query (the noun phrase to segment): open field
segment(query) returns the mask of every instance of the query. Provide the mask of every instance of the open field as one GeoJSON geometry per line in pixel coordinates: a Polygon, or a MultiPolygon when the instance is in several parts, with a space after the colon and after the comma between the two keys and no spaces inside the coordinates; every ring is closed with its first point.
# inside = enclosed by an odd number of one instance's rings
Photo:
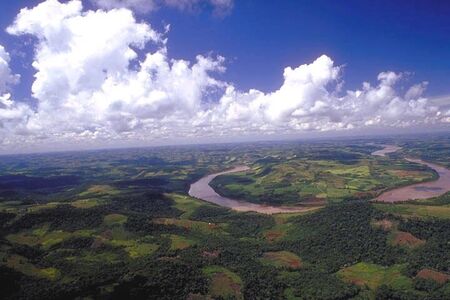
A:
{"type": "Polygon", "coordinates": [[[406,217],[412,217],[435,218],[450,219],[450,205],[434,206],[421,205],[411,204],[374,204],[377,208],[383,211],[394,214],[406,217]]]}
{"type": "Polygon", "coordinates": [[[244,299],[241,292],[242,286],[242,281],[240,277],[236,274],[225,268],[218,266],[208,266],[203,269],[203,272],[210,278],[210,282],[209,291],[210,295],[215,298],[217,297],[221,297],[225,299],[229,298],[240,299],[244,299]]]}
{"type": "Polygon", "coordinates": [[[297,269],[301,267],[301,260],[298,256],[293,253],[286,251],[280,251],[278,252],[268,252],[264,253],[261,259],[262,263],[268,265],[273,266],[279,268],[286,268],[297,269]]]}
{"type": "Polygon", "coordinates": [[[412,289],[412,280],[402,274],[402,269],[404,266],[399,265],[388,267],[384,267],[379,265],[366,263],[358,263],[358,264],[345,268],[338,272],[338,276],[349,282],[362,286],[367,286],[370,290],[374,291],[382,285],[386,285],[398,290],[405,290],[412,289]]]}

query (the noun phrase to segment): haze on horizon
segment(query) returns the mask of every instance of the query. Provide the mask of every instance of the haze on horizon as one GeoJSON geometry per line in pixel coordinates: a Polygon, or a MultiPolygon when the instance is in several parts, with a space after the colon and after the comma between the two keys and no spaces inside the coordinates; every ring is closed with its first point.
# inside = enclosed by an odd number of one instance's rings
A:
{"type": "MultiPolygon", "coordinates": [[[[15,4],[0,4],[5,14],[2,19],[9,20],[0,39],[0,153],[33,152],[108,147],[239,141],[288,137],[338,136],[389,133],[448,131],[450,127],[450,91],[432,87],[434,81],[448,82],[444,75],[450,73],[446,57],[442,57],[441,70],[436,67],[436,58],[450,46],[445,35],[450,30],[450,21],[440,21],[440,11],[450,11],[450,6],[441,7],[430,4],[423,17],[416,11],[407,13],[430,19],[419,22],[417,28],[409,27],[408,22],[400,19],[393,29],[400,30],[400,24],[422,37],[424,28],[434,28],[433,42],[442,46],[426,57],[414,66],[419,70],[399,69],[390,56],[378,57],[376,66],[370,60],[375,58],[367,54],[367,67],[373,72],[370,78],[358,78],[358,86],[352,86],[360,72],[353,67],[352,62],[332,57],[337,48],[354,52],[356,62],[361,53],[373,51],[368,44],[357,49],[344,43],[337,45],[328,28],[319,21],[310,31],[324,34],[320,47],[313,38],[298,36],[295,27],[288,31],[273,31],[268,24],[266,39],[285,39],[302,42],[302,46],[277,45],[273,48],[292,48],[296,54],[289,65],[280,63],[275,49],[260,47],[254,54],[259,57],[252,75],[244,69],[249,50],[238,50],[240,43],[245,48],[259,43],[250,39],[242,43],[239,24],[232,18],[241,18],[249,3],[227,0],[113,0],[67,1],[47,0],[43,1],[19,1],[15,4]],[[236,47],[210,48],[219,37],[236,47]],[[202,52],[181,56],[184,48],[189,49],[199,43],[202,52]],[[223,25],[233,21],[232,36],[222,36],[223,25]],[[206,34],[197,27],[199,22],[212,27],[206,34]],[[424,74],[433,74],[431,79],[422,78],[424,74]],[[178,32],[177,26],[183,27],[183,36],[178,32]],[[172,31],[177,39],[171,44],[172,31]],[[276,68],[271,65],[271,60],[278,62],[276,68]],[[184,24],[192,19],[191,27],[184,24]],[[216,30],[220,36],[212,36],[216,30]],[[204,37],[200,42],[196,35],[204,37]]],[[[340,32],[354,35],[355,39],[383,36],[385,32],[361,32],[348,26],[339,28],[340,32]]],[[[243,30],[259,32],[264,24],[252,24],[243,30]]],[[[283,24],[277,10],[270,24],[283,24]]],[[[401,42],[410,38],[399,31],[396,37],[401,42]]],[[[355,7],[353,18],[357,18],[356,5],[351,1],[347,5],[350,10],[355,7]]],[[[414,61],[414,57],[404,53],[405,61],[414,61]]],[[[393,46],[380,44],[380,52],[393,46]]],[[[265,7],[252,6],[256,14],[265,7]]],[[[418,41],[414,47],[428,47],[418,41]]],[[[302,25],[302,18],[297,18],[298,25],[302,25]]],[[[309,9],[305,3],[301,4],[305,10],[309,9]]]]}

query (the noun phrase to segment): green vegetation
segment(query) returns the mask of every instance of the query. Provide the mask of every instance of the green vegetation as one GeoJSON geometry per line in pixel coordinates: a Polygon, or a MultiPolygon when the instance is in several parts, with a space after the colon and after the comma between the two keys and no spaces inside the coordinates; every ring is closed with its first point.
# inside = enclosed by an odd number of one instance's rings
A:
{"type": "Polygon", "coordinates": [[[439,136],[430,136],[426,138],[426,142],[422,139],[407,140],[400,144],[403,147],[402,152],[405,155],[414,157],[418,157],[426,161],[433,162],[450,168],[450,137],[447,135],[441,135],[439,136]]]}
{"type": "Polygon", "coordinates": [[[361,286],[367,286],[370,290],[375,291],[382,285],[386,285],[397,290],[405,290],[412,289],[413,285],[413,280],[402,274],[404,266],[400,265],[396,265],[385,267],[379,265],[361,262],[349,267],[343,269],[338,272],[338,275],[348,282],[361,286]]]}
{"type": "Polygon", "coordinates": [[[117,225],[121,225],[125,223],[127,220],[127,216],[120,214],[109,214],[104,217],[104,223],[109,226],[117,224],[117,225]]]}
{"type": "Polygon", "coordinates": [[[212,297],[217,298],[221,297],[224,299],[234,298],[237,299],[243,299],[241,292],[242,285],[242,281],[240,277],[235,273],[223,267],[217,266],[209,266],[204,268],[203,267],[203,271],[210,280],[209,293],[212,297]]]}
{"type": "Polygon", "coordinates": [[[403,203],[399,204],[374,204],[379,209],[392,214],[400,215],[406,217],[412,217],[435,218],[439,218],[450,219],[450,205],[438,206],[430,206],[424,205],[408,204],[403,203]]]}
{"type": "Polygon", "coordinates": [[[363,153],[359,148],[347,147],[341,147],[334,151],[339,159],[331,160],[324,160],[322,151],[303,153],[299,153],[287,159],[281,160],[275,157],[258,160],[253,164],[252,170],[243,173],[218,176],[210,183],[219,194],[236,199],[242,199],[250,202],[274,204],[299,204],[311,206],[320,205],[327,201],[332,202],[338,202],[343,200],[362,199],[371,199],[384,190],[403,185],[430,180],[435,176],[433,172],[421,166],[413,164],[401,159],[388,162],[384,159],[363,153]]]}
{"type": "Polygon", "coordinates": [[[301,267],[301,261],[299,257],[295,254],[287,251],[279,251],[277,252],[268,252],[264,253],[261,259],[261,262],[266,265],[273,266],[279,268],[289,268],[296,269],[301,267]]]}
{"type": "Polygon", "coordinates": [[[169,235],[169,236],[171,243],[170,250],[180,250],[188,248],[196,243],[190,239],[187,238],[179,235],[169,235]]]}
{"type": "MultiPolygon", "coordinates": [[[[450,299],[449,267],[450,263],[450,194],[432,199],[391,205],[368,202],[371,197],[385,189],[435,176],[429,169],[405,162],[400,154],[394,153],[387,157],[372,157],[369,153],[380,148],[364,140],[303,143],[298,142],[171,147],[46,154],[27,156],[5,156],[0,161],[0,298],[9,299],[329,299],[450,299]],[[256,202],[309,206],[309,210],[300,213],[267,215],[255,213],[241,213],[191,198],[187,195],[189,184],[207,174],[242,164],[251,166],[252,170],[244,174],[219,177],[214,184],[223,184],[221,192],[256,202]]],[[[426,146],[417,141],[399,140],[397,144],[410,147],[412,153],[425,153],[426,146]]],[[[445,162],[445,149],[439,149],[437,140],[432,142],[434,161],[445,162]]],[[[393,143],[384,138],[376,143],[393,143]]]]}

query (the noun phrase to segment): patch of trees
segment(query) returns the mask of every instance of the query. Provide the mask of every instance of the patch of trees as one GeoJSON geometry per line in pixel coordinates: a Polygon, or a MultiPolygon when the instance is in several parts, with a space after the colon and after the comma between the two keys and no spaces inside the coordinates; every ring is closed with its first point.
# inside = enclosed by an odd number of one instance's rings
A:
{"type": "Polygon", "coordinates": [[[408,274],[412,276],[416,274],[419,271],[424,268],[429,268],[448,273],[450,272],[450,243],[448,235],[446,239],[438,238],[434,237],[429,239],[426,244],[416,249],[412,252],[408,261],[408,274]]]}
{"type": "Polygon", "coordinates": [[[21,256],[26,257],[29,261],[34,262],[38,261],[44,254],[45,256],[45,252],[39,248],[26,245],[16,244],[12,244],[11,247],[12,247],[8,252],[20,255],[21,256]]]}
{"type": "Polygon", "coordinates": [[[186,299],[191,294],[206,294],[208,289],[208,281],[200,270],[184,263],[165,261],[157,261],[145,266],[145,271],[139,272],[142,274],[132,274],[126,277],[115,287],[111,297],[113,299],[158,299],[165,300],[186,299]]]}
{"type": "Polygon", "coordinates": [[[421,239],[428,239],[433,237],[437,237],[446,240],[450,240],[450,220],[438,219],[434,219],[426,220],[416,218],[418,219],[401,219],[398,226],[399,230],[409,232],[415,236],[421,239]]]}
{"type": "Polygon", "coordinates": [[[125,223],[125,227],[128,231],[138,233],[149,235],[154,234],[152,235],[169,234],[185,234],[188,232],[185,228],[169,224],[165,224],[153,223],[150,218],[144,215],[138,215],[134,214],[128,216],[127,222],[125,223]]]}
{"type": "Polygon", "coordinates": [[[429,292],[434,292],[440,288],[444,286],[444,284],[436,282],[435,280],[422,278],[415,278],[414,281],[414,288],[417,290],[426,292],[431,293],[429,292]]]}
{"type": "Polygon", "coordinates": [[[292,287],[293,291],[293,294],[301,299],[349,299],[356,296],[359,292],[359,288],[354,285],[343,282],[334,275],[320,272],[310,269],[304,269],[296,272],[290,272],[286,279],[288,285],[292,287]]]}
{"type": "Polygon", "coordinates": [[[218,206],[207,205],[203,205],[203,206],[198,207],[191,215],[190,219],[200,221],[213,222],[217,222],[218,219],[222,219],[227,217],[228,216],[232,213],[230,209],[218,206]]]}
{"type": "Polygon", "coordinates": [[[124,180],[115,182],[114,185],[115,186],[119,188],[127,188],[131,186],[146,187],[152,188],[153,187],[161,187],[166,185],[170,182],[165,178],[155,177],[151,178],[147,178],[130,180],[124,180]]]}
{"type": "Polygon", "coordinates": [[[22,274],[14,270],[2,265],[0,265],[0,280],[1,284],[0,293],[0,299],[15,299],[14,293],[15,294],[16,294],[20,287],[20,282],[23,276],[22,274]]]}
{"type": "Polygon", "coordinates": [[[80,274],[69,274],[72,276],[76,276],[76,279],[67,283],[58,281],[54,282],[44,279],[30,278],[21,281],[21,287],[15,299],[39,299],[52,300],[75,299],[89,297],[96,299],[104,299],[105,296],[102,287],[106,285],[115,284],[125,271],[124,266],[110,265],[105,264],[100,268],[89,268],[85,271],[90,275],[80,274]]]}
{"type": "Polygon", "coordinates": [[[227,231],[236,236],[255,236],[264,230],[274,226],[275,222],[272,216],[250,212],[248,213],[237,213],[225,208],[213,206],[201,206],[195,210],[191,216],[191,219],[201,221],[219,223],[225,223],[229,224],[227,231]]]}
{"type": "Polygon", "coordinates": [[[50,230],[60,230],[73,231],[82,229],[95,228],[101,225],[103,221],[103,218],[106,213],[105,209],[101,207],[97,207],[86,209],[75,208],[69,205],[60,205],[52,209],[45,209],[35,213],[29,213],[23,216],[11,225],[10,229],[14,231],[18,231],[22,229],[28,229],[41,224],[46,223],[50,223],[50,230]]]}
{"type": "Polygon", "coordinates": [[[13,190],[0,190],[0,201],[10,201],[19,200],[19,194],[17,191],[13,190]]]}
{"type": "Polygon", "coordinates": [[[316,213],[294,219],[294,226],[289,233],[294,241],[282,242],[281,246],[299,254],[303,259],[319,265],[324,269],[334,272],[345,266],[364,261],[385,265],[390,265],[398,262],[405,251],[387,244],[387,233],[381,229],[371,226],[371,220],[379,214],[368,202],[355,202],[329,206],[316,213]]]}
{"type": "Polygon", "coordinates": [[[407,300],[438,299],[450,299],[450,289],[445,287],[446,286],[439,287],[432,284],[421,282],[418,286],[416,282],[415,287],[419,289],[424,288],[430,288],[425,296],[422,291],[422,293],[415,290],[403,290],[401,291],[393,289],[385,285],[379,287],[376,292],[376,300],[407,300]]]}
{"type": "Polygon", "coordinates": [[[51,250],[55,250],[60,248],[69,249],[76,249],[80,250],[88,248],[93,244],[94,240],[94,238],[90,237],[72,237],[70,238],[65,240],[60,243],[54,245],[49,249],[51,250]]]}
{"type": "Polygon", "coordinates": [[[450,204],[450,192],[448,192],[444,194],[424,203],[426,205],[445,205],[450,204]]]}
{"type": "Polygon", "coordinates": [[[15,218],[15,214],[6,212],[0,212],[0,227],[2,227],[4,226],[13,219],[15,218]]]}
{"type": "Polygon", "coordinates": [[[172,206],[176,203],[171,199],[158,192],[146,192],[146,193],[123,196],[113,198],[109,208],[116,211],[131,211],[135,212],[149,216],[160,217],[174,217],[180,215],[182,212],[172,206]]]}
{"type": "Polygon", "coordinates": [[[245,299],[283,299],[283,294],[286,284],[278,278],[278,272],[272,268],[263,267],[256,269],[251,269],[245,274],[245,278],[243,294],[245,299]]]}
{"type": "Polygon", "coordinates": [[[30,190],[43,189],[56,188],[76,185],[80,183],[80,178],[76,176],[68,175],[61,176],[41,177],[34,177],[23,175],[5,175],[0,177],[0,189],[7,190],[13,190],[17,189],[30,190]]]}
{"type": "Polygon", "coordinates": [[[243,214],[233,214],[219,221],[220,222],[225,222],[229,224],[228,231],[232,234],[236,236],[246,236],[253,237],[257,235],[263,231],[272,227],[275,225],[275,221],[271,216],[253,213],[247,213],[243,214]]]}

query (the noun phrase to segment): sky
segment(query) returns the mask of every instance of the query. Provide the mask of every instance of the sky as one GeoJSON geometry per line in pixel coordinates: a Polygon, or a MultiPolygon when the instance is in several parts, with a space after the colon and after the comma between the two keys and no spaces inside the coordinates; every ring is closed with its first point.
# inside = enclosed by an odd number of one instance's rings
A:
{"type": "Polygon", "coordinates": [[[222,142],[268,139],[411,132],[450,131],[450,3],[446,1],[381,1],[350,0],[346,1],[166,0],[84,0],[60,1],[17,0],[0,2],[0,153],[8,153],[188,143],[222,142]]]}

